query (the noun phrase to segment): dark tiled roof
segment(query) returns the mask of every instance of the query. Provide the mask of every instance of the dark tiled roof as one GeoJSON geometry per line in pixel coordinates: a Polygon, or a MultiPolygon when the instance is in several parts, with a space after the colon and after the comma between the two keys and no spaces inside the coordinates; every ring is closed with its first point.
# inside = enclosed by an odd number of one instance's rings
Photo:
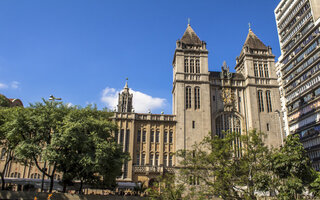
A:
{"type": "Polygon", "coordinates": [[[180,41],[183,43],[188,44],[197,45],[201,45],[202,43],[201,41],[194,31],[188,23],[188,26],[182,37],[180,41]]]}
{"type": "Polygon", "coordinates": [[[252,49],[263,50],[268,50],[268,46],[267,48],[264,43],[253,33],[251,29],[249,29],[249,32],[247,36],[246,40],[244,44],[244,46],[247,46],[252,49]]]}
{"type": "Polygon", "coordinates": [[[235,79],[243,79],[244,80],[245,79],[243,75],[244,74],[238,73],[232,73],[232,77],[235,79]]]}
{"type": "Polygon", "coordinates": [[[208,72],[210,73],[210,77],[215,78],[220,78],[220,73],[222,72],[213,71],[208,72]]]}

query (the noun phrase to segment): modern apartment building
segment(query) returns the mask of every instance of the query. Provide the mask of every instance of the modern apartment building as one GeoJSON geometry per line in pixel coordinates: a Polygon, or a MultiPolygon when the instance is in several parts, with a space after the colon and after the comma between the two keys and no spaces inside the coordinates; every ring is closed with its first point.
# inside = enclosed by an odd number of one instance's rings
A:
{"type": "Polygon", "coordinates": [[[276,66],[280,84],[280,90],[282,110],[286,135],[293,134],[299,134],[302,142],[307,151],[315,169],[320,170],[320,78],[320,0],[281,0],[275,10],[275,14],[281,50],[281,55],[276,66]]]}

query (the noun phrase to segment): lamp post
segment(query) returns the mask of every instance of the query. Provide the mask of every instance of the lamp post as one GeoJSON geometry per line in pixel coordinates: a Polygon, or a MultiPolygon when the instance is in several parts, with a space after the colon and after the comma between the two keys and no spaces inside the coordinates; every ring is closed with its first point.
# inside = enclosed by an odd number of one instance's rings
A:
{"type": "Polygon", "coordinates": [[[280,129],[281,143],[282,147],[284,145],[283,142],[282,126],[281,119],[281,112],[278,110],[274,111],[278,114],[279,120],[280,129]]]}
{"type": "MultiPolygon", "coordinates": [[[[44,178],[45,176],[44,171],[47,171],[46,165],[46,161],[45,159],[44,164],[42,175],[41,190],[41,192],[43,192],[44,186],[44,178]]],[[[51,94],[49,100],[53,102],[56,100],[62,100],[62,98],[57,98],[52,95],[51,94]]],[[[51,130],[50,134],[52,132],[52,128],[51,130]]]]}

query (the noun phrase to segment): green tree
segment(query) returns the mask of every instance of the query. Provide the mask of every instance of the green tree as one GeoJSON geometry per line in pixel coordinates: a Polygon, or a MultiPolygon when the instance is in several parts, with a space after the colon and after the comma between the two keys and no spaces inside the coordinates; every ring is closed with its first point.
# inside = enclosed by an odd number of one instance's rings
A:
{"type": "Polygon", "coordinates": [[[314,169],[312,168],[311,163],[301,142],[300,143],[299,135],[289,135],[285,141],[285,145],[275,152],[272,157],[272,168],[277,178],[277,183],[278,187],[276,188],[279,194],[278,197],[280,199],[296,199],[305,191],[316,178],[316,174],[314,169]]]}
{"type": "Polygon", "coordinates": [[[10,100],[5,97],[5,96],[0,94],[0,107],[10,107],[10,103],[11,104],[10,100]]]}
{"type": "Polygon", "coordinates": [[[313,194],[316,197],[320,197],[320,172],[317,172],[315,176],[316,176],[316,178],[310,185],[310,190],[313,194]]]}

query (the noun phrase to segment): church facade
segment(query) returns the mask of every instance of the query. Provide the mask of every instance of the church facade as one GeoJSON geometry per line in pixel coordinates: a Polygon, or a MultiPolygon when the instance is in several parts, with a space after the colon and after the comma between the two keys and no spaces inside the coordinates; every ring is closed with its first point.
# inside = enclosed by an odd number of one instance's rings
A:
{"type": "Polygon", "coordinates": [[[114,114],[113,121],[120,127],[115,133],[116,140],[123,145],[123,150],[130,154],[131,160],[123,165],[123,174],[117,181],[136,182],[149,184],[158,176],[164,173],[174,173],[174,168],[179,165],[174,153],[181,149],[190,150],[194,144],[201,142],[205,136],[210,134],[224,137],[225,132],[229,131],[234,133],[235,154],[240,157],[242,145],[239,136],[253,129],[266,133],[265,143],[269,146],[277,147],[281,145],[282,138],[282,130],[279,112],[280,108],[280,97],[275,68],[275,57],[272,53],[272,49],[264,44],[250,29],[240,54],[236,59],[235,73],[230,72],[229,68],[225,62],[220,71],[209,71],[208,62],[208,51],[206,47],[206,42],[200,39],[189,24],[181,39],[176,42],[176,47],[173,59],[173,81],[172,96],[173,102],[172,115],[144,113],[134,113],[132,105],[134,99],[126,83],[123,92],[119,94],[118,109],[114,114]]]}

